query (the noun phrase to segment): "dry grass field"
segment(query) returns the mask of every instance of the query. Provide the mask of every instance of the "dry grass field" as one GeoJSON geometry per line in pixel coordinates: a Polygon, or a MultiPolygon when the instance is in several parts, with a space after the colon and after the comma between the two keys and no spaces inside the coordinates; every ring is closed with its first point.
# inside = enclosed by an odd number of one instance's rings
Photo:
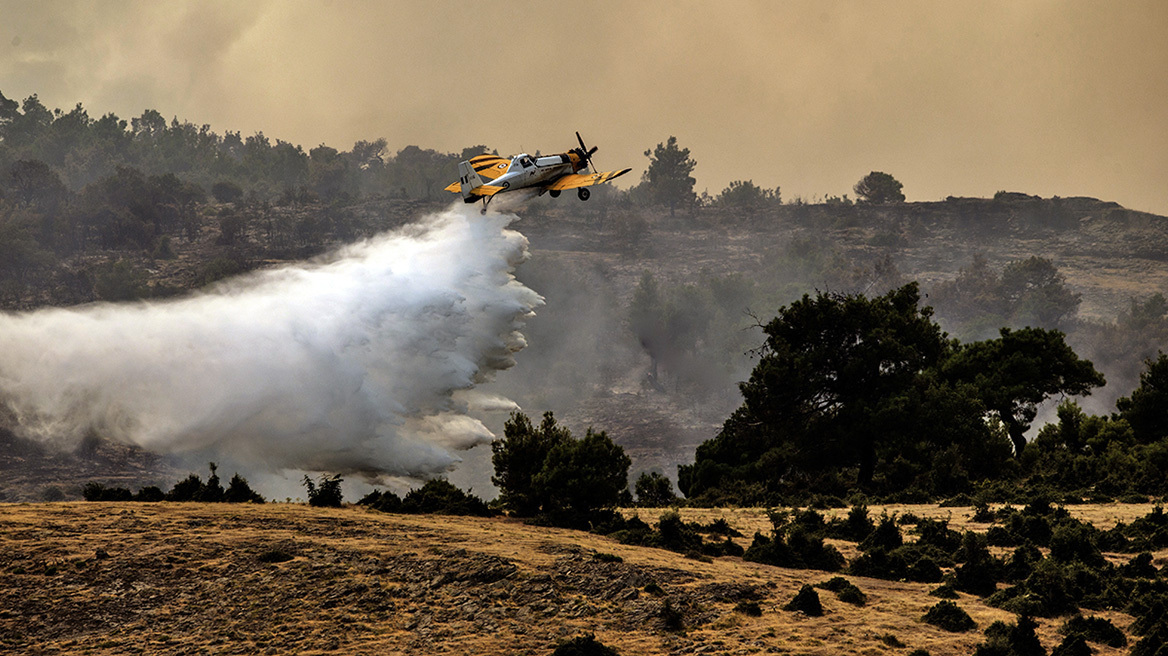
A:
{"type": "MultiPolygon", "coordinates": [[[[516,520],[390,515],[355,507],[323,509],[291,504],[68,503],[0,504],[0,652],[18,654],[550,654],[559,641],[589,632],[622,654],[903,654],[920,647],[935,655],[972,653],[990,622],[1014,617],[963,594],[958,602],[978,623],[979,631],[951,634],[920,621],[937,599],[928,595],[933,585],[847,577],[869,596],[863,608],[839,602],[831,592],[819,591],[826,615],[815,618],[781,609],[804,583],[821,583],[832,576],[823,572],[781,569],[725,557],[705,563],[662,550],[628,546],[588,533],[528,526],[516,520]],[[763,614],[754,618],[733,610],[741,600],[757,599],[763,614]],[[667,603],[682,626],[666,626],[667,603]]],[[[762,509],[684,509],[683,519],[707,521],[722,517],[747,536],[770,526],[762,509]]],[[[1071,513],[1105,527],[1146,514],[1148,505],[1072,506],[1071,513]]],[[[985,528],[968,520],[972,509],[929,506],[889,506],[869,509],[951,519],[953,527],[985,528]]],[[[1062,619],[1040,620],[1039,634],[1048,650],[1058,644],[1062,619]]],[[[1116,612],[1101,614],[1125,630],[1132,619],[1116,612]]],[[[1127,653],[1094,644],[1098,654],[1127,653]]],[[[639,511],[650,522],[661,512],[639,511]]],[[[1155,554],[1160,566],[1168,553],[1155,554]]]]}

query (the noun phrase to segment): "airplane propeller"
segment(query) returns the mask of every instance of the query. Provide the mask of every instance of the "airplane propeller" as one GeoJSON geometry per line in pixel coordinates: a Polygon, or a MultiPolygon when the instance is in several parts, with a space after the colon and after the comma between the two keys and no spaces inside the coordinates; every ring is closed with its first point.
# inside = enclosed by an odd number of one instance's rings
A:
{"type": "Polygon", "coordinates": [[[577,130],[576,134],[580,147],[577,151],[582,160],[586,162],[589,167],[590,167],[594,173],[596,169],[591,159],[591,155],[597,151],[598,147],[587,148],[579,132],[577,130]]]}

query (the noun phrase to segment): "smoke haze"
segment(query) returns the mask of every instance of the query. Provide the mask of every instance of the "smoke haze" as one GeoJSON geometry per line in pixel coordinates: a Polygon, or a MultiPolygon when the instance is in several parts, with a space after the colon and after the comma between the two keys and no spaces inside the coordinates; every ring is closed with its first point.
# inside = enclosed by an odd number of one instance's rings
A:
{"type": "Polygon", "coordinates": [[[731,181],[749,179],[766,188],[781,186],[785,197],[851,193],[853,184],[872,169],[890,172],[903,182],[910,201],[989,195],[1004,189],[1049,196],[1091,195],[1145,211],[1168,214],[1168,26],[1168,3],[1157,0],[1110,3],[1001,0],[974,3],[805,1],[506,3],[472,12],[455,2],[134,2],[105,3],[0,1],[0,90],[12,99],[38,92],[46,105],[67,109],[80,101],[95,115],[112,111],[127,119],[148,110],[249,135],[257,131],[310,148],[322,143],[345,150],[358,139],[386,138],[392,151],[412,144],[450,152],[481,143],[505,153],[571,148],[574,129],[602,148],[596,163],[604,167],[635,167],[618,185],[636,184],[646,149],[674,134],[698,161],[697,188],[715,195],[731,181]]]}
{"type": "Polygon", "coordinates": [[[513,354],[526,345],[519,329],[543,299],[513,278],[513,269],[527,257],[527,239],[505,227],[515,216],[492,214],[481,218],[476,208],[459,206],[410,226],[339,250],[312,262],[263,271],[227,282],[206,293],[176,301],[130,304],[103,304],[0,315],[0,397],[15,413],[22,436],[73,447],[92,432],[161,453],[219,455],[257,470],[301,469],[383,476],[424,476],[448,470],[459,460],[458,453],[494,437],[475,415],[514,408],[507,400],[474,392],[471,388],[514,364],[513,354]]]}

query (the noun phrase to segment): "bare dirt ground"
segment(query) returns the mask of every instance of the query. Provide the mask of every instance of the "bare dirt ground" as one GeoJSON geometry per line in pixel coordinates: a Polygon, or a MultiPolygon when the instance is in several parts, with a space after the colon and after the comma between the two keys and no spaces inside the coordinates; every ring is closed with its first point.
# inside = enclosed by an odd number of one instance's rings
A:
{"type": "MultiPolygon", "coordinates": [[[[869,596],[866,606],[854,607],[821,590],[825,616],[814,618],[781,609],[803,584],[821,582],[831,577],[825,572],[781,569],[725,557],[704,563],[662,550],[628,546],[588,533],[528,526],[514,520],[390,515],[358,508],[320,509],[294,504],[232,505],[74,502],[0,505],[0,652],[16,654],[432,654],[549,654],[559,641],[589,632],[622,654],[896,654],[923,647],[935,655],[972,653],[990,622],[1014,618],[965,594],[958,602],[980,626],[978,631],[956,635],[921,622],[921,615],[938,600],[928,595],[932,585],[847,577],[869,596]],[[734,610],[739,601],[758,601],[763,615],[751,617],[734,610]],[[666,625],[667,607],[680,612],[680,628],[666,625]]],[[[721,516],[748,536],[768,525],[760,509],[686,509],[682,517],[707,521],[721,516]]],[[[1146,505],[1072,507],[1071,512],[1104,525],[1146,514],[1146,505]]],[[[968,509],[942,509],[935,506],[889,506],[887,511],[950,518],[954,526],[968,526],[968,509]]],[[[1039,634],[1048,650],[1058,643],[1060,620],[1040,620],[1039,634]]],[[[1123,629],[1132,619],[1118,613],[1102,614],[1123,629]]],[[[1122,652],[1095,644],[1097,655],[1122,652]]],[[[639,512],[654,520],[660,510],[639,512]]],[[[1168,553],[1155,554],[1159,566],[1168,553]]]]}

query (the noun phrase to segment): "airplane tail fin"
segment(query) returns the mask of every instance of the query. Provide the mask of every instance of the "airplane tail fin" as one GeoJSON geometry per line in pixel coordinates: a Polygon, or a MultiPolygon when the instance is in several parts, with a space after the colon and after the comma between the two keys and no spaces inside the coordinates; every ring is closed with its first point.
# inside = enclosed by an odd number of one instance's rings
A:
{"type": "Polygon", "coordinates": [[[483,186],[485,182],[475,170],[469,161],[463,161],[459,163],[460,191],[465,202],[473,202],[472,194],[472,190],[483,186]]]}

